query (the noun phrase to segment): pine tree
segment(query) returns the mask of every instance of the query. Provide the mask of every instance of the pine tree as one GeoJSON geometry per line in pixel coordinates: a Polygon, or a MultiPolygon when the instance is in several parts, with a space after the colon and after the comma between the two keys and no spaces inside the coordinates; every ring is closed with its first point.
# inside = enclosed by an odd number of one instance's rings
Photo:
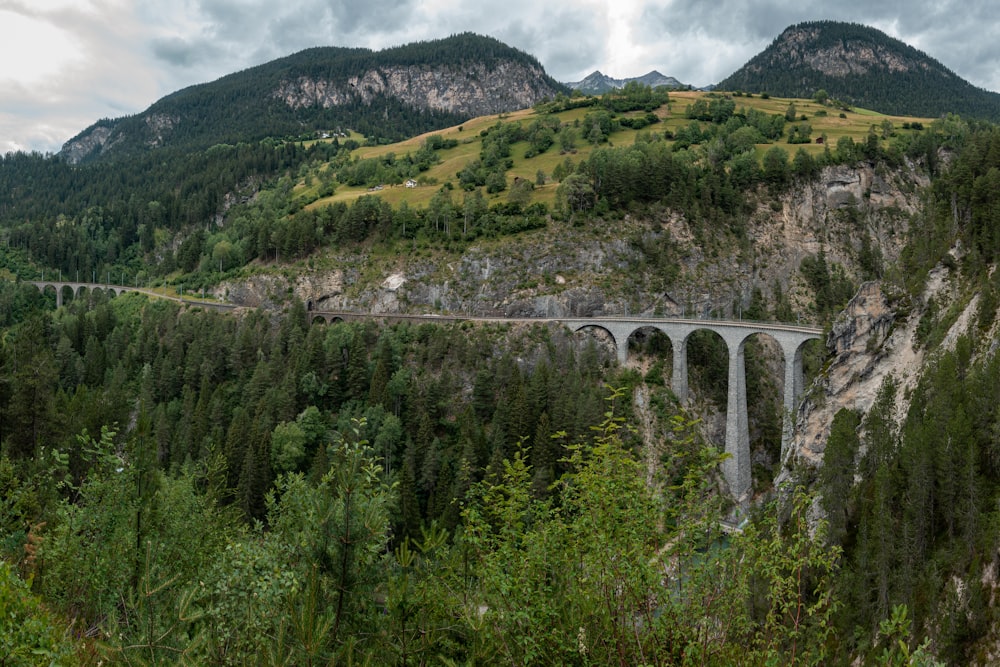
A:
{"type": "Polygon", "coordinates": [[[29,458],[34,456],[39,446],[48,442],[54,421],[54,395],[58,380],[58,374],[53,355],[47,345],[50,329],[47,319],[41,314],[28,320],[17,330],[13,353],[16,357],[16,362],[12,362],[11,393],[4,417],[8,434],[7,438],[8,452],[12,458],[29,458]]]}
{"type": "Polygon", "coordinates": [[[494,379],[494,373],[490,370],[486,368],[482,368],[476,372],[473,387],[473,393],[472,406],[476,414],[480,420],[485,421],[491,417],[496,409],[496,403],[494,379]]]}
{"type": "Polygon", "coordinates": [[[387,408],[391,408],[391,403],[388,388],[389,383],[395,370],[392,351],[387,337],[384,333],[379,342],[376,352],[375,363],[370,385],[368,403],[372,405],[381,405],[387,408]]]}
{"type": "Polygon", "coordinates": [[[862,461],[862,472],[866,479],[872,479],[880,466],[890,463],[895,457],[898,442],[894,417],[896,384],[891,376],[887,376],[880,388],[872,405],[863,422],[864,443],[867,450],[862,461]]]}
{"type": "Polygon", "coordinates": [[[248,519],[264,519],[266,512],[265,495],[271,484],[272,478],[270,462],[270,428],[265,424],[255,423],[251,431],[251,437],[245,450],[244,464],[241,471],[237,493],[241,508],[248,519]]]}
{"type": "Polygon", "coordinates": [[[858,430],[861,420],[856,412],[845,409],[841,409],[835,414],[823,458],[823,466],[820,471],[821,504],[825,511],[829,527],[828,534],[831,544],[842,544],[847,532],[847,523],[849,512],[849,500],[854,480],[855,468],[855,459],[860,444],[858,430]]]}
{"type": "Polygon", "coordinates": [[[929,429],[921,414],[925,405],[925,392],[918,386],[911,400],[911,406],[905,426],[900,454],[900,460],[906,480],[905,498],[900,536],[903,541],[903,553],[907,571],[915,576],[924,562],[934,540],[935,510],[936,498],[934,476],[934,457],[933,450],[937,442],[936,434],[929,429]]]}
{"type": "Polygon", "coordinates": [[[404,455],[402,472],[400,476],[400,533],[402,537],[415,538],[419,536],[423,516],[417,491],[416,475],[414,470],[413,451],[413,442],[409,441],[406,448],[406,454],[404,455]]]}
{"type": "Polygon", "coordinates": [[[361,332],[356,330],[348,348],[345,380],[347,398],[360,401],[367,397],[369,392],[369,380],[368,357],[361,332]]]}
{"type": "Polygon", "coordinates": [[[234,411],[226,436],[224,454],[227,466],[227,484],[230,489],[236,489],[239,485],[246,458],[246,452],[251,435],[252,424],[245,408],[238,406],[234,411]]]}
{"type": "Polygon", "coordinates": [[[536,498],[544,498],[548,493],[549,486],[555,481],[555,467],[558,456],[558,443],[553,439],[548,412],[542,412],[537,424],[536,431],[531,450],[531,459],[533,472],[532,481],[532,495],[536,498]]]}

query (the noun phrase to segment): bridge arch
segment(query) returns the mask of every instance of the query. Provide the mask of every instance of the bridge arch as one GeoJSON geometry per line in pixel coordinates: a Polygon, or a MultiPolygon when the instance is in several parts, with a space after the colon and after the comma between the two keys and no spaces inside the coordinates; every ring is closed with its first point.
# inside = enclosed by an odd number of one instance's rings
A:
{"type": "Polygon", "coordinates": [[[102,285],[94,285],[85,285],[80,287],[80,296],[92,304],[98,303],[97,304],[106,302],[109,297],[106,288],[102,285]]]}
{"type": "Polygon", "coordinates": [[[58,294],[57,305],[61,306],[65,303],[75,301],[77,297],[77,291],[70,284],[64,284],[59,286],[57,294],[58,294]]]}
{"type": "Polygon", "coordinates": [[[48,298],[50,294],[55,297],[57,307],[61,305],[61,297],[57,285],[50,283],[45,283],[37,286],[43,297],[48,298]]]}
{"type": "MultiPolygon", "coordinates": [[[[799,383],[799,387],[788,398],[790,405],[794,405],[801,393],[801,372],[789,379],[786,369],[791,364],[795,368],[795,358],[789,358],[789,352],[771,331],[757,331],[749,334],[742,342],[743,349],[746,392],[750,398],[747,402],[748,420],[748,440],[758,453],[754,459],[760,462],[759,453],[764,452],[765,467],[769,469],[772,480],[783,461],[783,450],[791,440],[791,427],[795,424],[790,407],[786,408],[785,385],[790,381],[799,383]]],[[[752,474],[752,482],[764,481],[758,475],[752,474]]]]}
{"type": "Polygon", "coordinates": [[[672,343],[670,337],[656,325],[639,326],[630,333],[627,341],[630,356],[634,353],[641,352],[648,354],[661,355],[669,353],[672,348],[672,343]]]}
{"type": "Polygon", "coordinates": [[[629,356],[639,353],[657,359],[646,373],[657,371],[658,367],[662,370],[663,376],[656,379],[672,387],[672,376],[674,355],[673,351],[676,345],[668,334],[655,325],[639,327],[631,333],[628,340],[629,356]],[[664,359],[668,363],[660,365],[664,359]]]}
{"type": "Polygon", "coordinates": [[[673,379],[675,395],[687,402],[689,395],[690,381],[692,370],[701,375],[703,389],[719,406],[726,405],[729,379],[729,353],[731,345],[721,333],[708,327],[692,327],[674,332],[675,348],[675,365],[678,370],[673,379]]]}
{"type": "Polygon", "coordinates": [[[575,327],[571,327],[574,333],[585,333],[589,335],[594,339],[604,339],[604,343],[609,340],[613,343],[616,350],[619,362],[623,363],[627,356],[628,335],[621,339],[612,328],[597,322],[585,322],[575,327]]]}
{"type": "Polygon", "coordinates": [[[314,310],[306,312],[307,324],[330,325],[344,322],[345,318],[339,313],[319,311],[314,310]]]}

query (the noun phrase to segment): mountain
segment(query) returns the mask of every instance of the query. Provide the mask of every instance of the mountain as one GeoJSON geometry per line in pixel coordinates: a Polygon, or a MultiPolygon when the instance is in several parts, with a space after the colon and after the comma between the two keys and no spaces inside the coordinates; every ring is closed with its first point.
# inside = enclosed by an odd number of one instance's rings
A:
{"type": "Polygon", "coordinates": [[[686,86],[674,77],[666,76],[654,70],[642,76],[622,79],[616,79],[603,74],[599,71],[595,71],[579,82],[570,82],[565,84],[568,88],[592,95],[599,95],[615,89],[622,89],[626,83],[633,81],[655,88],[661,86],[672,88],[682,88],[686,86]]]}
{"type": "Polygon", "coordinates": [[[139,152],[167,145],[196,151],[216,144],[254,141],[269,136],[301,136],[319,131],[354,130],[377,140],[397,140],[434,129],[458,124],[469,118],[529,107],[539,100],[566,90],[547,74],[535,58],[491,38],[465,33],[439,40],[420,42],[375,52],[368,49],[325,47],[314,48],[168,95],[137,115],[97,122],[63,145],[61,155],[73,163],[110,155],[139,152]]]}
{"type": "Polygon", "coordinates": [[[718,84],[719,89],[769,93],[776,96],[811,98],[818,90],[825,90],[831,97],[846,103],[892,114],[904,113],[932,117],[948,113],[994,120],[1000,119],[1000,94],[975,87],[926,54],[876,29],[852,23],[821,21],[802,23],[789,27],[776,38],[772,44],[737,71],[718,84]]]}

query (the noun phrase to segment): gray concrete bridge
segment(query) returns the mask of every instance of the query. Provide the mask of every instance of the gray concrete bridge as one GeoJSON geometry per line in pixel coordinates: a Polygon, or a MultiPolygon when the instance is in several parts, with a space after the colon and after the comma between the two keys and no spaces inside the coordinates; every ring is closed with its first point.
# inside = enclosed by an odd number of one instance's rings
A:
{"type": "MultiPolygon", "coordinates": [[[[807,341],[821,338],[822,330],[817,328],[763,322],[630,317],[556,318],[516,318],[426,314],[380,314],[345,311],[320,311],[309,309],[310,322],[318,320],[328,322],[378,319],[388,322],[448,322],[467,321],[489,323],[562,324],[575,332],[590,328],[603,329],[614,341],[619,362],[625,364],[628,356],[628,340],[642,329],[655,329],[665,334],[671,342],[673,353],[671,388],[683,404],[688,398],[687,343],[692,332],[703,330],[714,331],[727,344],[729,360],[725,451],[730,455],[723,465],[723,472],[733,497],[741,504],[749,501],[751,490],[751,473],[744,354],[745,344],[752,335],[763,334],[772,337],[782,349],[785,363],[781,461],[785,460],[793,431],[797,405],[803,391],[802,350],[807,341]]],[[[103,289],[114,295],[130,291],[136,291],[159,297],[165,296],[152,290],[119,285],[51,281],[31,281],[42,293],[50,286],[56,291],[57,305],[62,305],[62,291],[68,287],[75,296],[82,290],[103,289]]],[[[167,297],[190,304],[225,311],[237,308],[229,304],[216,304],[167,297]]]]}

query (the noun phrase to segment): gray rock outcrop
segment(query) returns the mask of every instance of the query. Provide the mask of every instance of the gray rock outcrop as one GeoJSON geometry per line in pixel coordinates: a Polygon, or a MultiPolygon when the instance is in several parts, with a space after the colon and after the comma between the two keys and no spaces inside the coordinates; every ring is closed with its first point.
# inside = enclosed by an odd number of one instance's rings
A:
{"type": "Polygon", "coordinates": [[[514,62],[501,62],[492,67],[481,64],[460,68],[422,65],[373,68],[341,84],[327,79],[305,77],[284,81],[272,95],[294,109],[314,106],[329,108],[347,104],[356,100],[369,103],[379,96],[395,97],[416,108],[451,112],[471,117],[512,111],[529,107],[542,98],[554,96],[558,91],[545,84],[545,74],[541,69],[514,62]]]}

